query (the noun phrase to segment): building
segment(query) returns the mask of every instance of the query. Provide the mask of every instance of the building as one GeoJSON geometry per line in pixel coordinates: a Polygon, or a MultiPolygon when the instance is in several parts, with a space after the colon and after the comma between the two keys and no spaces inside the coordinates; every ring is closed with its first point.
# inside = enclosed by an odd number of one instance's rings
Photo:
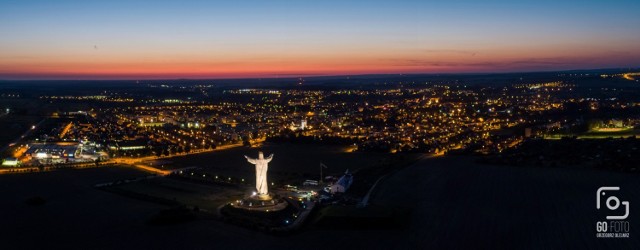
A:
{"type": "Polygon", "coordinates": [[[129,140],[125,141],[117,142],[111,145],[109,145],[109,149],[111,150],[118,151],[122,151],[139,150],[144,149],[148,147],[148,145],[147,141],[141,140],[129,140]]]}
{"type": "Polygon", "coordinates": [[[53,143],[49,144],[45,143],[34,143],[29,145],[25,153],[25,155],[38,159],[66,159],[75,158],[79,149],[79,143],[53,143]]]}
{"type": "Polygon", "coordinates": [[[339,193],[343,193],[347,191],[351,185],[353,181],[353,177],[351,173],[349,173],[349,170],[346,170],[345,174],[334,184],[330,186],[330,191],[332,194],[339,193]]]}
{"type": "Polygon", "coordinates": [[[15,158],[9,157],[11,158],[5,158],[2,163],[2,166],[9,167],[16,167],[20,165],[20,161],[16,158],[15,158]]]}

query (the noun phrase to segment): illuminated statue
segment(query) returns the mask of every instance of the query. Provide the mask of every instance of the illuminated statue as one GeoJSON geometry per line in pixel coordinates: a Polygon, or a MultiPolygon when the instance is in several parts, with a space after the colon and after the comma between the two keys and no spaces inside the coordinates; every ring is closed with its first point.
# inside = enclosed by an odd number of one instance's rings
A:
{"type": "Polygon", "coordinates": [[[258,197],[265,198],[269,198],[268,191],[267,173],[268,167],[268,163],[273,159],[273,154],[266,158],[263,157],[263,152],[259,152],[259,155],[257,159],[250,158],[245,155],[245,157],[248,161],[250,163],[255,165],[256,175],[256,188],[258,197]]]}

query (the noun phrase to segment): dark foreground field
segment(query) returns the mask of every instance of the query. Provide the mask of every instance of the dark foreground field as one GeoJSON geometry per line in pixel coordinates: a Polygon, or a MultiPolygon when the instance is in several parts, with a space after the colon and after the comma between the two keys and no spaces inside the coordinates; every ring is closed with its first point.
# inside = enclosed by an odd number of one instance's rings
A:
{"type": "Polygon", "coordinates": [[[151,226],[145,223],[153,214],[167,207],[95,189],[94,184],[109,181],[140,176],[144,173],[121,167],[0,176],[0,213],[2,218],[0,234],[3,249],[21,248],[26,249],[47,248],[81,249],[149,249],[275,249],[380,249],[441,248],[574,249],[638,249],[640,232],[636,229],[640,224],[635,207],[640,200],[640,183],[637,175],[578,169],[522,168],[475,165],[471,159],[441,157],[425,159],[392,175],[378,186],[379,190],[372,199],[373,205],[402,207],[411,210],[409,223],[404,227],[392,229],[336,229],[316,227],[288,236],[273,236],[222,223],[214,220],[201,220],[169,226],[151,226]],[[601,185],[613,185],[622,187],[618,197],[631,203],[630,217],[631,239],[595,239],[595,224],[601,218],[595,207],[595,191],[601,185]],[[34,196],[41,196],[47,202],[42,205],[30,205],[24,202],[34,196]]]}
{"type": "MultiPolygon", "coordinates": [[[[640,210],[636,209],[640,201],[640,175],[616,173],[589,169],[522,168],[505,166],[488,166],[474,164],[472,158],[449,158],[443,157],[424,160],[390,178],[374,199],[376,203],[409,207],[413,209],[411,224],[406,235],[398,236],[401,248],[416,245],[453,248],[550,249],[638,249],[640,245],[640,217],[636,216],[640,210]],[[596,190],[602,186],[619,186],[622,190],[610,194],[630,203],[630,239],[596,239],[596,222],[604,220],[605,214],[596,210],[596,190]]],[[[624,213],[618,210],[609,215],[624,213]]]]}

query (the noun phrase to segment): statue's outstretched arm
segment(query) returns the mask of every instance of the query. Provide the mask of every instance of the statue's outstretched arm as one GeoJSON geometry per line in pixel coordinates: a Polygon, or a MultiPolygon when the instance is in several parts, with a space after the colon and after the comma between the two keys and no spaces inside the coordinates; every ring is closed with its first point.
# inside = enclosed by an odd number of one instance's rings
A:
{"type": "Polygon", "coordinates": [[[249,163],[256,164],[256,163],[255,159],[253,159],[245,155],[245,157],[248,161],[249,163]]]}
{"type": "Polygon", "coordinates": [[[275,154],[272,154],[268,157],[264,159],[268,162],[270,162],[271,161],[274,155],[275,154]]]}

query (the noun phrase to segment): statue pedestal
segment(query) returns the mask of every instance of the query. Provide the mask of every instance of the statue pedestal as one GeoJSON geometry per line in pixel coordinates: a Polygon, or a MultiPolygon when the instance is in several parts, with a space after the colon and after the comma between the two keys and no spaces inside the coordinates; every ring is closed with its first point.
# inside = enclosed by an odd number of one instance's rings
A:
{"type": "Polygon", "coordinates": [[[248,197],[227,204],[219,207],[219,214],[224,221],[254,229],[269,231],[287,231],[295,229],[292,226],[301,214],[302,208],[286,198],[282,198],[274,197],[269,200],[262,200],[256,195],[248,197]]]}
{"type": "Polygon", "coordinates": [[[242,209],[254,211],[266,211],[264,212],[273,211],[278,211],[283,209],[287,207],[288,203],[281,199],[274,199],[271,195],[267,194],[262,194],[258,195],[253,195],[237,201],[230,204],[234,208],[242,209]]]}
{"type": "Polygon", "coordinates": [[[274,199],[270,196],[272,195],[266,194],[259,194],[249,197],[252,199],[263,201],[269,201],[274,199]]]}

